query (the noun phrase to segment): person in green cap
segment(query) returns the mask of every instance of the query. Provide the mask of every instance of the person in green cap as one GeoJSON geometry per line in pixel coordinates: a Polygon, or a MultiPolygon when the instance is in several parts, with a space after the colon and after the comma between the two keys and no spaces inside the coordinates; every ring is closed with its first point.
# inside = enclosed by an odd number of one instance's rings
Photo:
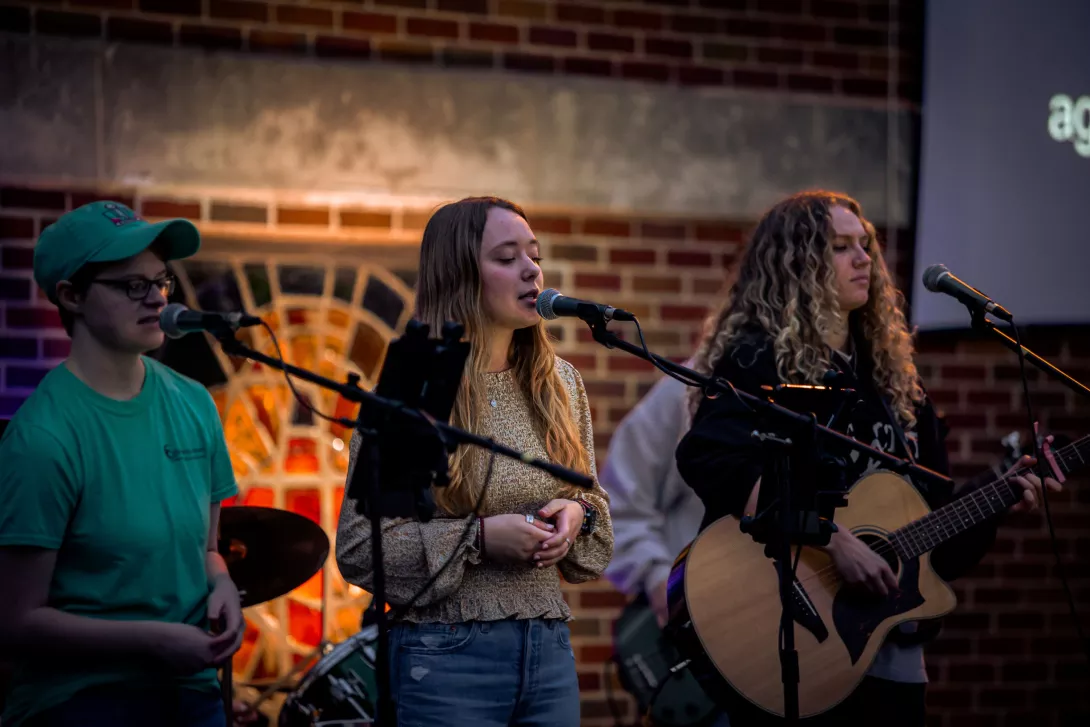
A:
{"type": "Polygon", "coordinates": [[[165,263],[194,255],[201,245],[197,228],[185,219],[149,223],[118,202],[94,202],[69,212],[42,232],[34,252],[35,281],[55,305],[72,340],[70,357],[50,372],[14,415],[0,443],[0,658],[16,665],[1,724],[6,727],[167,725],[209,727],[227,722],[216,667],[227,662],[241,644],[244,628],[239,594],[216,547],[220,502],[238,492],[216,405],[206,388],[145,355],[163,345],[158,317],[176,283],[165,263]]]}

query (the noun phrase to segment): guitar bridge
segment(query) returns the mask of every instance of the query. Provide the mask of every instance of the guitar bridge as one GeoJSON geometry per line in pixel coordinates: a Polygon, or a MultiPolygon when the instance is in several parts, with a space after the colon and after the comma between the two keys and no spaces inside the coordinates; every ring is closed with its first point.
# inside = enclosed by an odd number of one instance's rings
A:
{"type": "MultiPolygon", "coordinates": [[[[788,596],[792,619],[812,634],[819,643],[823,642],[829,637],[829,632],[816,608],[802,584],[797,578],[793,578],[788,596]]],[[[776,566],[778,572],[781,566],[777,561],[776,566]]]]}

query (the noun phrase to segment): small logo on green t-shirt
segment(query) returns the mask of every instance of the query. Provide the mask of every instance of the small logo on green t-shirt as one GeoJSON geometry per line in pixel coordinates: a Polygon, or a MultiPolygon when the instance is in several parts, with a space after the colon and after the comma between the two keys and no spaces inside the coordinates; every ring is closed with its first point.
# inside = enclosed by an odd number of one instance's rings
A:
{"type": "Polygon", "coordinates": [[[169,459],[176,462],[179,461],[201,459],[207,457],[207,449],[203,446],[195,448],[185,449],[180,449],[174,448],[168,445],[164,445],[164,453],[169,459]]]}

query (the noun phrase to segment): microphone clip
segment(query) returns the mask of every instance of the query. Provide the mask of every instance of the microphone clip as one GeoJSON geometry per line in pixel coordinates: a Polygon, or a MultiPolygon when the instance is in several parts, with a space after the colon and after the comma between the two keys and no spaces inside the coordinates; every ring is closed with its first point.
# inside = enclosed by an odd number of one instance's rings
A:
{"type": "Polygon", "coordinates": [[[635,321],[635,316],[630,312],[611,306],[561,295],[556,289],[551,288],[539,294],[536,303],[537,312],[544,320],[553,320],[560,317],[577,317],[592,326],[603,326],[612,320],[625,321],[635,321]]]}
{"type": "Polygon", "coordinates": [[[242,312],[211,312],[191,310],[179,303],[170,303],[160,312],[160,328],[168,338],[177,339],[194,332],[206,332],[219,339],[232,338],[235,331],[240,328],[261,325],[262,319],[242,312]]]}

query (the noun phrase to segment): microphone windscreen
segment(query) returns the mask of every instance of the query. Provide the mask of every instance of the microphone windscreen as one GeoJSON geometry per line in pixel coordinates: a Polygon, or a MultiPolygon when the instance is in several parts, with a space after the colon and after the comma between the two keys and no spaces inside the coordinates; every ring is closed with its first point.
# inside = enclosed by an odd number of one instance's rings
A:
{"type": "Polygon", "coordinates": [[[179,338],[185,334],[185,331],[181,330],[178,324],[178,317],[189,309],[181,303],[171,303],[164,307],[160,314],[159,322],[160,328],[169,338],[179,338]]]}
{"type": "Polygon", "coordinates": [[[540,317],[546,320],[554,320],[559,317],[553,309],[553,300],[561,294],[555,289],[550,288],[540,293],[537,298],[536,305],[536,309],[540,317]]]}
{"type": "Polygon", "coordinates": [[[926,269],[923,276],[923,281],[925,288],[932,292],[938,292],[938,284],[941,277],[949,272],[948,268],[944,265],[940,264],[935,264],[926,269]]]}

